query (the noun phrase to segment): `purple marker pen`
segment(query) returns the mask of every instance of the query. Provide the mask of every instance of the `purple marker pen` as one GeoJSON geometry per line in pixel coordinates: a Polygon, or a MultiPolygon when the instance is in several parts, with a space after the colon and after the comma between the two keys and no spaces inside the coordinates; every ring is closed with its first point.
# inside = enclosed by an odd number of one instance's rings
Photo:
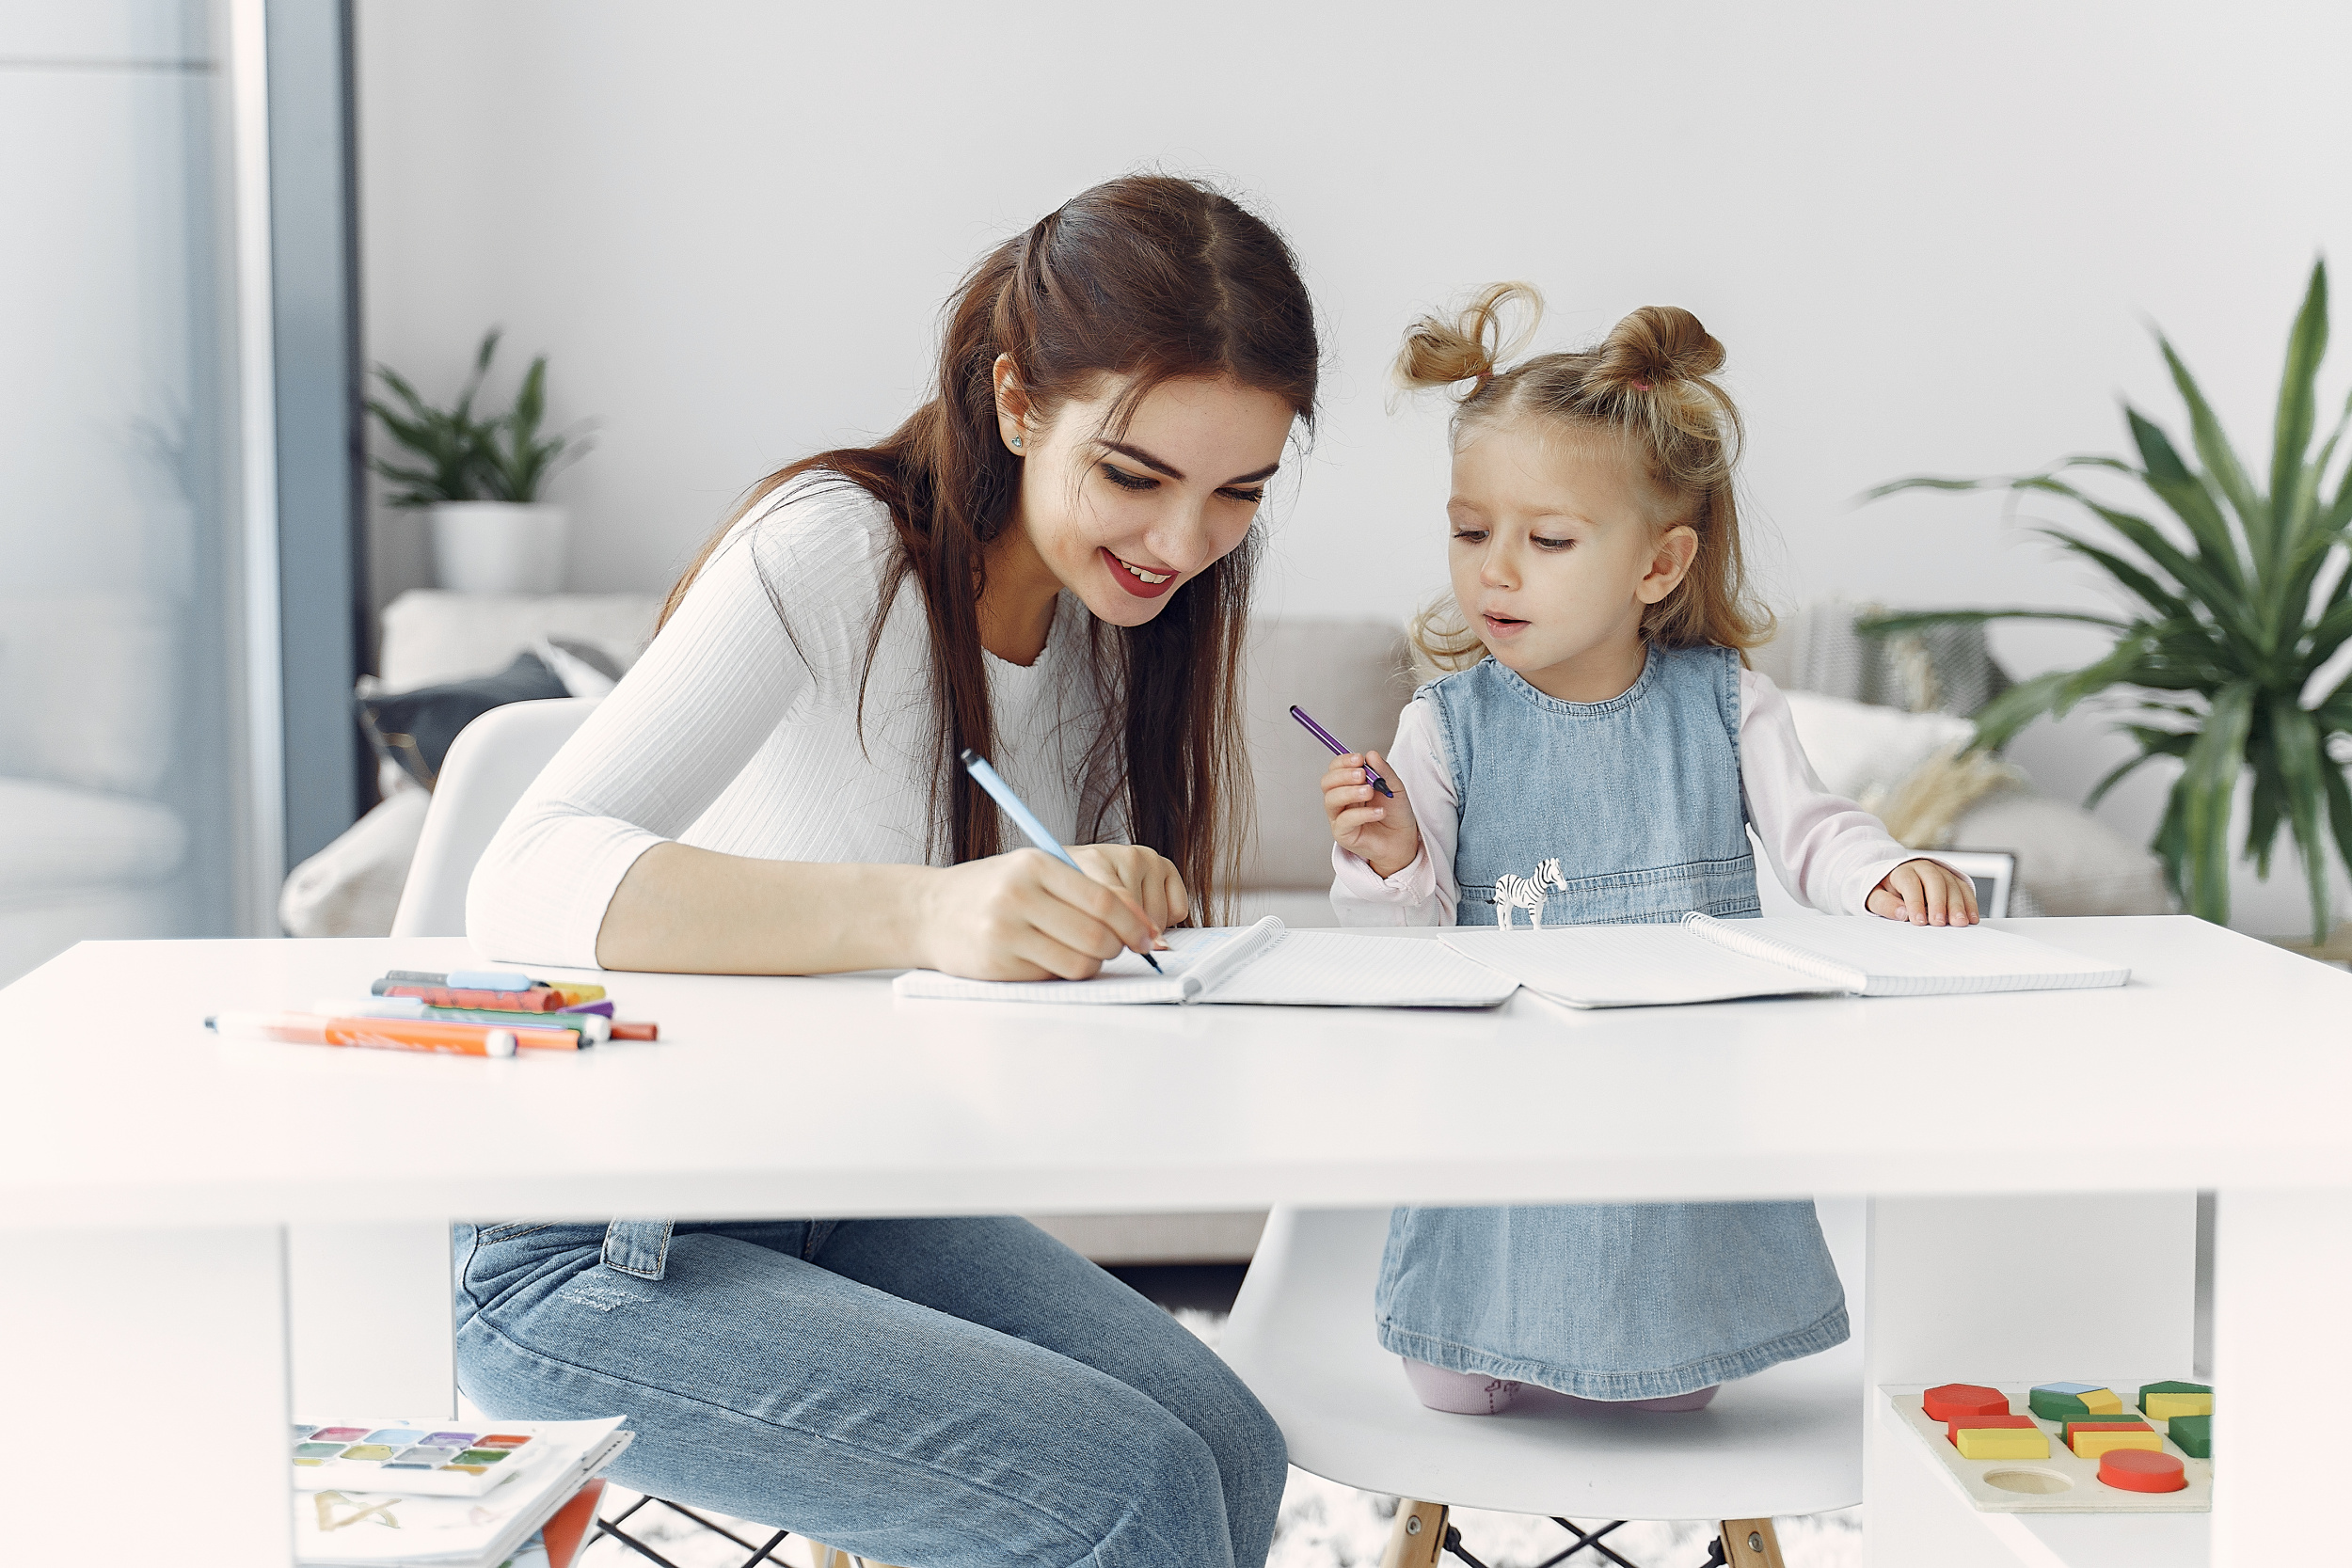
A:
{"type": "MultiPolygon", "coordinates": [[[[1294,705],[1289,707],[1290,715],[1330,750],[1334,755],[1347,754],[1350,750],[1324,729],[1299,706],[1294,705]]],[[[1363,768],[1367,781],[1383,796],[1393,800],[1393,792],[1384,779],[1374,769],[1368,766],[1363,768]]]]}

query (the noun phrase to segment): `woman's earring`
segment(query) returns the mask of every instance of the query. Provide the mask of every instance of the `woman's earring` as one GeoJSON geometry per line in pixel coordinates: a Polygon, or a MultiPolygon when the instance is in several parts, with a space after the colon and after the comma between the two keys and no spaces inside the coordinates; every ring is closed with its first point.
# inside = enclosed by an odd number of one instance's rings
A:
{"type": "Polygon", "coordinates": [[[1022,449],[1024,444],[1023,437],[1015,435],[1011,439],[1010,443],[1013,448],[1017,450],[1022,449]]]}

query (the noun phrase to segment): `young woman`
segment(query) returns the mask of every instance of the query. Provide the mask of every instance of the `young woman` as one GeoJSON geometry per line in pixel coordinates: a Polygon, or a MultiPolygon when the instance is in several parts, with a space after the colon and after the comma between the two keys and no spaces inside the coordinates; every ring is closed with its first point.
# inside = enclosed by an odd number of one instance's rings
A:
{"type": "MultiPolygon", "coordinates": [[[[1286,245],[1269,227],[1216,192],[1184,180],[1131,177],[1087,191],[984,259],[948,304],[936,396],[881,445],[818,454],[771,476],[679,582],[653,646],[519,803],[474,874],[468,926],[481,950],[510,960],[625,969],[793,974],[922,965],[985,978],[1081,977],[1216,897],[1234,858],[1247,784],[1235,689],[1260,501],[1317,386],[1313,313],[1286,245]],[[995,808],[951,760],[965,746],[984,753],[1086,864],[1083,876],[1033,849],[1010,848],[995,808]]],[[[460,1386],[489,1413],[519,1419],[627,1414],[638,1438],[615,1472],[625,1483],[799,1531],[869,1558],[923,1568],[1076,1563],[1257,1568],[1265,1557],[1287,1465],[1279,1431],[1224,1365],[1151,1304],[1019,1220],[938,1220],[458,1226],[460,1386]]]]}

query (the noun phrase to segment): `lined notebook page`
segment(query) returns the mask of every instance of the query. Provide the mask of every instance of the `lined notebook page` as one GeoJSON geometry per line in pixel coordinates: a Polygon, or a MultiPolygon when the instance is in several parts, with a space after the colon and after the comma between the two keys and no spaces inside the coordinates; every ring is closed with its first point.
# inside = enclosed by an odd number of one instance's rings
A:
{"type": "Polygon", "coordinates": [[[1091,979],[1010,982],[970,979],[922,969],[902,974],[893,983],[894,993],[899,997],[1096,1005],[1177,1004],[1198,995],[1272,943],[1284,929],[1278,918],[1269,917],[1248,927],[1173,928],[1165,933],[1170,949],[1153,955],[1164,972],[1156,975],[1140,956],[1126,951],[1107,961],[1091,979]]]}
{"type": "Polygon", "coordinates": [[[1098,976],[1085,981],[998,982],[968,980],[928,971],[909,972],[893,982],[896,995],[919,998],[1119,1005],[1196,1002],[1241,1005],[1481,1007],[1498,1005],[1517,990],[1518,982],[1429,941],[1291,930],[1271,915],[1250,927],[1176,928],[1167,932],[1171,950],[1155,955],[1168,974],[1154,976],[1137,955],[1123,954],[1105,963],[1098,976]]]}
{"type": "Polygon", "coordinates": [[[1679,924],[1573,927],[1507,931],[1493,927],[1458,927],[1446,935],[1444,944],[1555,1001],[1581,1007],[1668,1006],[1770,996],[1837,993],[1852,988],[1704,940],[1679,924]]]}
{"type": "Polygon", "coordinates": [[[1200,1001],[1225,1004],[1422,1007],[1484,1007],[1500,1004],[1518,989],[1517,980],[1469,958],[1434,941],[1285,929],[1266,950],[1209,989],[1200,1001]]]}
{"type": "Polygon", "coordinates": [[[1907,996],[2032,990],[2114,987],[2128,982],[2130,967],[2077,955],[2023,936],[1987,927],[1918,927],[1871,916],[1827,917],[1786,916],[1730,921],[1692,914],[1688,928],[1725,949],[1825,976],[1852,977],[1851,989],[1872,996],[1907,996]]]}

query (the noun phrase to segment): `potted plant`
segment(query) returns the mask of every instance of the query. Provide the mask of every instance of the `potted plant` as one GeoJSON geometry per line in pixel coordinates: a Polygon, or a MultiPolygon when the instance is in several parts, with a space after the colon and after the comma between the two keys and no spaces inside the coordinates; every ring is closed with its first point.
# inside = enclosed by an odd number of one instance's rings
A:
{"type": "Polygon", "coordinates": [[[2183,762],[2153,843],[2188,912],[2222,924],[2230,913],[2228,832],[2242,774],[2252,775],[2244,854],[2266,879],[2280,831],[2290,832],[2307,879],[2315,942],[2325,942],[2329,927],[2328,842],[2352,864],[2352,797],[2342,764],[2352,760],[2352,681],[2315,679],[2352,635],[2352,578],[2343,547],[2352,517],[2352,474],[2328,475],[2352,413],[2350,402],[2315,451],[2316,376],[2328,336],[2325,261],[2315,265],[2289,339],[2267,473],[2248,470],[2182,357],[2159,333],[2158,343],[2184,403],[2198,467],[2186,464],[2165,431],[2127,404],[2124,411],[2139,461],[2081,455],[2024,477],[1973,480],[1913,477],[1875,489],[1866,499],[1912,489],[2053,494],[2085,509],[2110,535],[2092,538],[2055,526],[2038,531],[2103,570],[2125,602],[2116,616],[2035,609],[1953,610],[1875,616],[1864,628],[1884,634],[1935,623],[2018,618],[2093,624],[2115,632],[2111,649],[2086,666],[2038,675],[1996,698],[1977,716],[1976,747],[1997,749],[2041,714],[2062,715],[2088,697],[2120,688],[2131,705],[2118,726],[2133,737],[2138,752],[2097,784],[2089,804],[2135,769],[2162,757],[2183,762]],[[2162,505],[2168,520],[2105,502],[2065,476],[2079,469],[2122,475],[2162,505]]]}
{"type": "Polygon", "coordinates": [[[473,408],[501,334],[494,328],[484,337],[469,375],[452,407],[439,408],[426,402],[404,376],[380,363],[374,372],[400,406],[372,399],[367,405],[409,459],[402,463],[372,458],[371,466],[394,486],[386,498],[389,505],[428,512],[437,577],[443,588],[484,594],[547,594],[562,590],[567,562],[568,519],[564,508],[540,499],[552,474],[585,453],[589,443],[570,434],[539,434],[545,411],[546,356],[533,359],[508,411],[495,416],[477,416],[473,408]]]}

